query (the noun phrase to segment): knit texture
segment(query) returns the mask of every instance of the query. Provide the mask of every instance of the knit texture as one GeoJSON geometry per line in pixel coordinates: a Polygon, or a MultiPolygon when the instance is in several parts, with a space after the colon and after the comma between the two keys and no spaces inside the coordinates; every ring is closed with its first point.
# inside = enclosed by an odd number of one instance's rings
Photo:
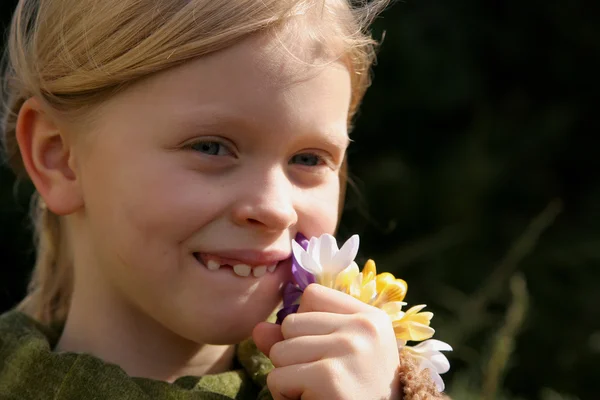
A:
{"type": "Polygon", "coordinates": [[[12,311],[0,316],[0,399],[5,400],[73,400],[77,399],[96,400],[238,400],[270,400],[271,396],[266,388],[266,376],[273,367],[269,359],[261,353],[249,339],[237,346],[237,362],[245,368],[228,372],[200,377],[182,377],[172,383],[142,378],[134,378],[127,375],[119,366],[107,363],[89,354],[63,353],[52,352],[53,345],[57,342],[59,330],[43,326],[23,313],[12,311]]]}
{"type": "Polygon", "coordinates": [[[429,372],[426,370],[419,371],[418,362],[410,353],[400,351],[400,363],[401,365],[399,371],[400,377],[403,387],[403,395],[405,400],[450,400],[450,397],[443,394],[439,393],[434,383],[429,376],[429,372]]]}

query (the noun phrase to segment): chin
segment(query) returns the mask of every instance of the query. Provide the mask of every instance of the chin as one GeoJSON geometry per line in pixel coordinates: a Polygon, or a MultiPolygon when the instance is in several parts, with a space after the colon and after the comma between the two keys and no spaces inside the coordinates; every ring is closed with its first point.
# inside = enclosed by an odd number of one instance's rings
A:
{"type": "Polygon", "coordinates": [[[213,336],[212,340],[204,342],[212,345],[236,345],[247,339],[251,337],[252,333],[252,329],[251,329],[242,331],[243,330],[224,332],[220,332],[213,336]]]}
{"type": "Polygon", "coordinates": [[[228,323],[221,323],[215,324],[209,327],[205,327],[200,334],[196,336],[195,342],[214,345],[232,345],[237,344],[251,337],[253,329],[258,323],[263,321],[262,319],[258,319],[255,321],[243,321],[228,323]]]}
{"type": "Polygon", "coordinates": [[[199,319],[200,324],[186,329],[188,333],[186,336],[191,340],[198,343],[217,345],[228,345],[237,344],[250,337],[254,328],[258,323],[266,321],[276,308],[254,309],[249,310],[248,307],[244,307],[236,312],[222,310],[213,315],[207,315],[203,318],[199,319]]]}

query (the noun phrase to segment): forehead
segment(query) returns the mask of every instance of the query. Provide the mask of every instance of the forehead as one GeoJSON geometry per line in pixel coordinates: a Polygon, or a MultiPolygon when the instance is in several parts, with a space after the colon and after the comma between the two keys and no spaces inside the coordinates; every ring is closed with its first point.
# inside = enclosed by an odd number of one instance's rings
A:
{"type": "Polygon", "coordinates": [[[340,130],[340,125],[346,125],[351,94],[350,72],[344,63],[329,56],[316,44],[275,35],[252,36],[231,47],[187,62],[177,67],[161,72],[135,84],[116,97],[107,108],[118,113],[138,112],[144,114],[155,113],[157,109],[174,117],[178,115],[200,118],[210,114],[235,114],[261,121],[269,120],[281,130],[292,124],[312,129],[311,124],[324,126],[328,129],[340,130]],[[132,105],[136,106],[136,110],[132,110],[132,105]]]}
{"type": "Polygon", "coordinates": [[[348,69],[345,56],[340,41],[336,40],[333,32],[330,38],[317,39],[310,33],[315,32],[307,23],[293,25],[285,29],[277,30],[270,33],[249,38],[247,46],[238,49],[240,56],[253,60],[253,66],[255,70],[267,75],[275,82],[282,84],[292,84],[314,76],[321,72],[328,67],[348,69]]]}
{"type": "MultiPolygon", "coordinates": [[[[188,62],[183,65],[161,73],[147,80],[144,86],[150,87],[156,84],[163,86],[169,83],[176,85],[176,81],[187,80],[191,83],[203,81],[208,90],[207,82],[216,87],[221,81],[231,87],[236,85],[241,89],[252,89],[257,86],[267,89],[286,89],[313,79],[318,79],[319,75],[346,74],[350,75],[347,66],[343,59],[325,48],[324,44],[301,35],[294,37],[283,32],[272,33],[252,36],[233,46],[188,62]]],[[[348,89],[351,79],[347,79],[348,89]]]]}

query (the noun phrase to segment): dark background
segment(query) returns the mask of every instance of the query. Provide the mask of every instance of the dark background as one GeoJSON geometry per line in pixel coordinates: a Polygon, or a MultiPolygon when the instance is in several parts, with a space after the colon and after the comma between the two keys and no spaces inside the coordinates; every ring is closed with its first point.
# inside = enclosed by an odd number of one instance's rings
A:
{"type": "MultiPolygon", "coordinates": [[[[394,5],[374,25],[375,36],[385,35],[372,87],[367,94],[354,134],[349,158],[356,190],[350,191],[340,232],[341,239],[356,231],[361,234],[361,256],[376,259],[379,269],[391,271],[409,282],[408,303],[426,303],[435,314],[436,337],[453,344],[452,371],[445,376],[449,392],[456,399],[597,399],[600,372],[600,164],[598,160],[600,41],[600,2],[576,0],[553,1],[409,0],[394,5]]],[[[10,308],[23,296],[33,257],[26,215],[30,186],[22,183],[16,191],[13,177],[7,168],[0,168],[0,311],[10,308]]],[[[4,28],[16,1],[2,0],[1,13],[4,28]]]]}

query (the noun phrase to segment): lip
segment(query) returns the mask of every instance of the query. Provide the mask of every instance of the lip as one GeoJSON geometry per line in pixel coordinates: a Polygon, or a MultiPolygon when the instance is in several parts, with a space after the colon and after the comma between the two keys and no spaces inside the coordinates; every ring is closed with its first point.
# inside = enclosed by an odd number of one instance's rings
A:
{"type": "Polygon", "coordinates": [[[290,258],[292,254],[291,251],[275,250],[225,250],[223,251],[218,251],[204,252],[200,251],[193,253],[197,258],[204,259],[211,256],[219,258],[222,263],[233,265],[242,263],[252,267],[263,265],[273,265],[290,258]]]}

